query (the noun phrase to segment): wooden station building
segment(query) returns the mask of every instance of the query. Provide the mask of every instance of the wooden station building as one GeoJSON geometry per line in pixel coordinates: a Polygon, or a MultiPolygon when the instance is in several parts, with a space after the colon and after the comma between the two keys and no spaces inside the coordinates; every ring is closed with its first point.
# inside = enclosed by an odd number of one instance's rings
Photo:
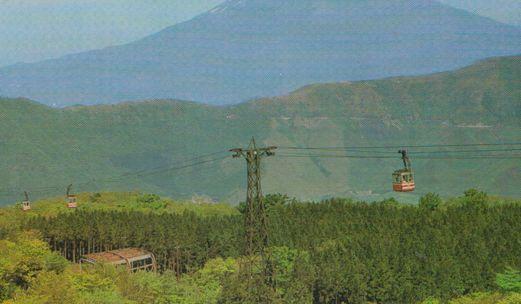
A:
{"type": "Polygon", "coordinates": [[[126,249],[121,249],[96,253],[87,254],[80,259],[80,268],[82,264],[107,264],[125,266],[128,270],[133,272],[140,270],[157,271],[157,265],[155,256],[151,253],[142,249],[136,248],[124,248],[126,249]]]}

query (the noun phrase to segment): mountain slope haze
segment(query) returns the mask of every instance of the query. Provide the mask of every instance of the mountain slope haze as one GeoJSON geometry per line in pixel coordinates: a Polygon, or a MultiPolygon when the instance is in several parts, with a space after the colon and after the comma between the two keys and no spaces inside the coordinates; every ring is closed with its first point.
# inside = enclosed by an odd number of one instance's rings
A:
{"type": "Polygon", "coordinates": [[[311,83],[372,79],[391,76],[424,74],[462,67],[482,58],[517,54],[521,52],[521,28],[507,25],[429,0],[230,0],[212,10],[189,21],[167,28],[160,32],[130,44],[77,54],[33,64],[20,64],[0,69],[0,95],[15,97],[21,96],[57,105],[109,103],[130,100],[161,98],[204,101],[214,104],[230,104],[257,97],[280,95],[311,83]]]}
{"type": "MultiPolygon", "coordinates": [[[[403,77],[380,80],[309,85],[285,96],[261,99],[237,105],[217,106],[169,100],[161,100],[113,105],[81,106],[56,109],[23,99],[0,99],[0,182],[0,202],[5,203],[20,199],[25,189],[34,197],[64,195],[66,186],[74,182],[74,191],[117,191],[140,190],[178,198],[189,198],[195,194],[236,202],[245,198],[245,160],[231,158],[230,148],[245,147],[253,135],[260,145],[279,145],[276,156],[264,159],[263,188],[266,193],[283,193],[305,199],[317,199],[334,196],[352,196],[369,200],[398,195],[391,192],[391,173],[403,165],[396,149],[386,149],[390,159],[362,159],[322,158],[314,156],[327,152],[300,151],[301,158],[288,158],[283,155],[298,153],[281,147],[326,147],[490,143],[521,143],[521,87],[521,57],[490,59],[454,72],[418,77],[403,77]],[[177,170],[166,170],[142,176],[132,173],[155,168],[179,167],[211,159],[216,161],[177,170]],[[213,154],[208,157],[185,161],[204,154],[213,154]],[[61,185],[60,189],[46,190],[61,185]]],[[[521,168],[519,159],[423,159],[417,154],[411,154],[418,190],[399,199],[414,201],[422,194],[433,191],[447,196],[460,194],[468,188],[476,187],[495,195],[521,196],[521,168]]],[[[411,148],[409,152],[439,151],[440,148],[424,150],[411,148]]],[[[468,154],[448,154],[462,157],[468,154]]]]}

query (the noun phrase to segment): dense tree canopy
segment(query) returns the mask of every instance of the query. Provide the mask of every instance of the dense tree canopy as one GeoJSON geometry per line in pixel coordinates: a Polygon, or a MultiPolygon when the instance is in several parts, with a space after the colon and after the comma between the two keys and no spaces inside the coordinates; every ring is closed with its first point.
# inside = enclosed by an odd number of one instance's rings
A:
{"type": "MultiPolygon", "coordinates": [[[[445,201],[433,193],[422,198],[419,206],[403,205],[391,200],[372,203],[355,202],[342,199],[332,199],[317,203],[298,202],[281,195],[267,196],[269,223],[269,255],[273,271],[273,279],[268,285],[260,271],[250,279],[244,269],[243,222],[241,213],[202,215],[187,210],[181,213],[90,209],[27,218],[21,225],[21,232],[6,231],[0,241],[0,295],[12,303],[41,303],[35,300],[45,298],[44,303],[255,303],[261,301],[273,303],[431,303],[444,303],[454,298],[462,297],[450,303],[514,303],[519,297],[521,255],[521,203],[492,198],[481,192],[470,190],[463,197],[445,201]],[[159,265],[160,273],[139,272],[134,274],[105,266],[93,267],[80,273],[72,263],[68,267],[62,256],[73,262],[84,254],[126,247],[141,247],[155,253],[159,265]],[[248,279],[257,280],[257,295],[246,292],[248,279]]],[[[143,204],[153,204],[159,201],[156,196],[142,196],[143,204]]]]}

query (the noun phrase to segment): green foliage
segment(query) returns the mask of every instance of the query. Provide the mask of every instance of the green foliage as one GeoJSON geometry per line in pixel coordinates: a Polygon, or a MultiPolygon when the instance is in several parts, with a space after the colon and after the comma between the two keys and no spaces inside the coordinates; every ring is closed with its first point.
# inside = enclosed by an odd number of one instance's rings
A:
{"type": "Polygon", "coordinates": [[[374,204],[384,206],[388,208],[399,208],[403,205],[394,198],[383,199],[382,201],[374,202],[374,204]]]}
{"type": "Polygon", "coordinates": [[[166,198],[162,198],[153,194],[145,194],[137,192],[106,192],[102,193],[81,193],[77,195],[78,204],[78,208],[74,210],[68,209],[62,197],[50,198],[33,202],[31,211],[26,213],[22,212],[17,206],[12,206],[5,208],[0,208],[0,236],[4,229],[6,235],[13,230],[17,230],[19,225],[27,219],[36,215],[40,216],[53,217],[59,214],[73,213],[78,210],[81,211],[139,211],[147,213],[169,213],[182,214],[185,212],[191,212],[201,216],[233,215],[238,213],[236,209],[229,205],[224,203],[196,203],[185,201],[176,201],[166,198]]]}
{"type": "Polygon", "coordinates": [[[49,251],[47,244],[37,239],[35,233],[26,232],[16,235],[13,240],[0,240],[0,300],[9,298],[16,291],[20,288],[26,288],[35,278],[39,272],[44,271],[48,272],[49,277],[64,270],[64,259],[49,251]]]}
{"type": "Polygon", "coordinates": [[[145,194],[138,197],[137,201],[138,203],[149,204],[160,201],[161,200],[160,196],[153,194],[145,194]]]}
{"type": "Polygon", "coordinates": [[[89,197],[89,201],[93,203],[99,203],[102,197],[101,193],[95,192],[97,193],[92,193],[89,197]]]}
{"type": "Polygon", "coordinates": [[[464,192],[464,195],[467,203],[472,205],[481,206],[485,205],[487,203],[488,197],[487,193],[474,189],[469,189],[464,192]]]}
{"type": "Polygon", "coordinates": [[[312,293],[314,278],[315,280],[313,266],[310,260],[310,255],[306,252],[288,248],[281,245],[281,247],[273,247],[268,250],[269,261],[265,264],[261,262],[259,257],[245,257],[238,262],[238,266],[234,272],[224,280],[224,284],[223,291],[219,299],[219,303],[228,303],[226,304],[238,303],[313,303],[313,297],[312,293]],[[264,276],[265,270],[263,269],[268,269],[273,275],[273,281],[268,282],[264,276]],[[249,276],[249,267],[254,267],[254,272],[252,277],[249,276]]]}
{"type": "Polygon", "coordinates": [[[56,273],[52,272],[40,272],[32,283],[29,289],[25,292],[18,292],[14,297],[14,301],[8,301],[9,304],[34,304],[38,303],[45,304],[63,304],[78,303],[78,292],[74,289],[71,281],[56,273]]]}
{"type": "MultiPolygon", "coordinates": [[[[264,202],[266,210],[269,212],[269,210],[278,207],[283,206],[290,203],[294,203],[297,201],[295,198],[291,198],[284,194],[279,194],[267,194],[264,198],[264,202]]],[[[247,205],[246,206],[246,202],[243,201],[238,204],[237,209],[241,214],[245,214],[247,205]]]]}
{"type": "Polygon", "coordinates": [[[249,267],[249,262],[247,259],[259,260],[258,257],[245,257],[245,259],[239,262],[238,270],[226,279],[223,284],[223,290],[218,302],[220,304],[240,304],[273,303],[275,304],[282,303],[280,296],[274,288],[266,281],[261,268],[264,267],[261,263],[257,261],[253,266],[257,266],[250,276],[249,267]]]}
{"type": "Polygon", "coordinates": [[[276,247],[283,245],[308,251],[317,270],[317,278],[314,289],[321,301],[348,301],[361,304],[365,300],[378,303],[415,303],[432,296],[444,301],[456,296],[476,291],[495,289],[495,273],[504,270],[504,263],[513,262],[517,268],[520,262],[517,252],[521,252],[521,244],[512,241],[520,238],[521,224],[521,209],[519,204],[489,204],[481,209],[469,204],[448,204],[436,212],[425,212],[422,208],[384,203],[376,204],[354,203],[345,200],[333,199],[318,204],[314,203],[291,204],[270,214],[270,239],[276,247]]]}
{"type": "MultiPolygon", "coordinates": [[[[108,206],[71,212],[55,213],[51,216],[29,215],[19,226],[26,232],[10,233],[10,239],[0,239],[0,287],[2,299],[15,303],[39,303],[40,299],[52,303],[62,298],[70,303],[181,303],[186,304],[213,303],[338,303],[361,304],[373,303],[484,304],[490,303],[517,304],[519,299],[519,276],[521,243],[514,241],[521,238],[521,204],[516,201],[498,203],[494,197],[486,197],[486,205],[474,204],[473,200],[481,201],[483,197],[479,192],[445,202],[433,212],[425,210],[424,206],[399,205],[395,199],[370,204],[339,199],[332,199],[317,203],[301,203],[280,195],[269,198],[277,202],[269,206],[269,268],[274,274],[272,281],[266,280],[258,257],[241,257],[244,251],[243,218],[240,213],[212,215],[189,212],[126,210],[110,201],[101,193],[99,204],[108,206]],[[155,253],[161,273],[128,273],[125,269],[101,265],[79,269],[48,249],[52,248],[70,260],[75,260],[83,253],[124,247],[141,247],[155,253]],[[247,269],[250,258],[259,266],[251,278],[247,269]]],[[[436,200],[437,195],[428,195],[426,201],[436,200]]],[[[133,196],[136,205],[144,202],[137,202],[140,195],[133,196]]],[[[162,198],[154,198],[149,204],[162,198]]]]}
{"type": "Polygon", "coordinates": [[[189,304],[206,304],[217,303],[222,294],[223,286],[225,279],[238,271],[238,265],[235,259],[229,258],[227,259],[217,258],[207,262],[204,267],[193,274],[189,274],[183,275],[174,288],[174,293],[171,297],[172,303],[189,304]]]}
{"type": "Polygon", "coordinates": [[[124,298],[119,294],[111,291],[99,291],[98,290],[88,293],[82,294],[79,298],[76,303],[83,304],[141,304],[124,298]]]}
{"type": "Polygon", "coordinates": [[[273,265],[274,282],[278,296],[283,303],[312,303],[313,299],[312,290],[315,279],[315,271],[312,263],[310,254],[307,252],[289,248],[284,246],[271,248],[270,253],[271,261],[273,265]]]}
{"type": "Polygon", "coordinates": [[[162,276],[156,273],[150,272],[138,272],[134,274],[128,274],[120,276],[118,284],[121,292],[124,297],[136,303],[148,303],[161,304],[172,303],[170,301],[172,286],[175,283],[170,276],[162,276]]]}
{"type": "Polygon", "coordinates": [[[117,270],[112,267],[104,265],[96,265],[91,267],[84,267],[79,273],[75,273],[71,278],[75,289],[81,293],[107,292],[111,292],[115,290],[115,282],[120,275],[124,274],[124,269],[117,270]]]}
{"type": "Polygon", "coordinates": [[[503,295],[502,295],[498,293],[489,293],[477,292],[479,293],[474,293],[470,295],[449,301],[449,304],[494,304],[498,303],[502,298],[503,300],[503,295]]]}
{"type": "Polygon", "coordinates": [[[419,207],[428,210],[436,210],[443,203],[439,195],[434,193],[427,193],[427,194],[421,197],[419,203],[419,207]]]}
{"type": "MultiPolygon", "coordinates": [[[[517,304],[521,303],[521,293],[517,293],[503,294],[492,292],[477,292],[469,295],[449,300],[447,304],[517,304]]],[[[420,304],[441,304],[442,302],[434,298],[430,298],[425,300],[420,304]]]]}
{"type": "Polygon", "coordinates": [[[498,304],[517,304],[521,303],[521,293],[513,293],[506,296],[497,303],[498,304]]]}
{"type": "Polygon", "coordinates": [[[288,204],[297,202],[296,198],[291,198],[287,195],[278,193],[279,194],[269,194],[264,197],[264,201],[265,205],[268,210],[274,207],[283,206],[288,204]]]}
{"type": "Polygon", "coordinates": [[[64,272],[59,273],[42,270],[31,281],[26,290],[20,289],[14,294],[12,299],[5,302],[7,304],[34,304],[38,303],[59,304],[61,303],[66,304],[72,303],[85,304],[128,304],[147,303],[145,302],[134,302],[124,297],[120,290],[122,288],[118,282],[124,282],[137,280],[137,276],[128,274],[124,269],[119,269],[109,266],[103,266],[88,268],[80,272],[78,269],[69,265],[64,272]]]}
{"type": "Polygon", "coordinates": [[[504,272],[496,275],[496,283],[503,291],[510,292],[521,292],[521,271],[508,267],[504,272]]]}
{"type": "Polygon", "coordinates": [[[314,258],[317,268],[317,285],[319,292],[319,302],[324,303],[361,303],[365,301],[368,295],[368,290],[367,283],[368,273],[363,263],[357,255],[355,247],[358,246],[346,237],[342,239],[325,241],[317,249],[314,258]]]}
{"type": "Polygon", "coordinates": [[[44,268],[48,270],[48,271],[52,271],[58,273],[60,273],[64,271],[68,265],[68,261],[63,257],[59,255],[55,254],[49,254],[45,256],[44,263],[44,268]]]}
{"type": "Polygon", "coordinates": [[[433,298],[429,298],[421,302],[421,304],[443,304],[437,299],[433,298]]]}

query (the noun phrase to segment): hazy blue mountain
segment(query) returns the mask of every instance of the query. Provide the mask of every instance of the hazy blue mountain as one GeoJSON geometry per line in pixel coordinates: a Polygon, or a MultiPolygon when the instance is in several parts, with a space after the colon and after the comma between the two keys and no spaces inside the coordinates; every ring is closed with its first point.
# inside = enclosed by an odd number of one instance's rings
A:
{"type": "Polygon", "coordinates": [[[507,25],[429,0],[231,0],[202,15],[130,44],[77,54],[33,64],[20,64],[0,69],[0,95],[13,97],[23,96],[51,104],[67,105],[79,103],[87,104],[106,103],[137,99],[168,98],[204,101],[215,104],[236,103],[250,98],[283,94],[306,84],[336,81],[370,79],[399,75],[416,75],[461,67],[481,58],[521,53],[521,28],[507,25]]]}

